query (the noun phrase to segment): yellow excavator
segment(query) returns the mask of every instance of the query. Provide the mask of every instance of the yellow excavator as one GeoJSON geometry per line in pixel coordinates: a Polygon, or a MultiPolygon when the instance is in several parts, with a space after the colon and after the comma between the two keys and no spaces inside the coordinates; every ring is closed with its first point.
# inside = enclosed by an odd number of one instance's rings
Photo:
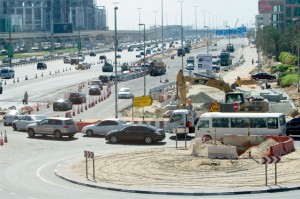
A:
{"type": "MultiPolygon", "coordinates": [[[[200,84],[216,88],[225,92],[225,103],[219,103],[220,107],[220,112],[235,112],[233,106],[234,102],[239,104],[239,110],[236,112],[269,112],[269,102],[261,98],[254,98],[253,96],[248,99],[245,97],[244,93],[240,92],[235,92],[230,85],[222,80],[210,77],[204,75],[200,75],[195,73],[195,77],[184,76],[182,70],[180,70],[177,75],[177,79],[178,89],[180,93],[182,105],[184,109],[187,103],[186,94],[186,82],[190,82],[194,84],[200,84]]],[[[236,84],[240,86],[240,80],[238,77],[236,84]]]]}

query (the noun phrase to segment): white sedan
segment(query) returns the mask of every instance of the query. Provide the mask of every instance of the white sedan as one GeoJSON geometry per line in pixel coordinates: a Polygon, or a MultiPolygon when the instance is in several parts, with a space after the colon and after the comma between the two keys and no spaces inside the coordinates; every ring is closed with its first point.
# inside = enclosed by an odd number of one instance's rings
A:
{"type": "Polygon", "coordinates": [[[194,70],[194,65],[192,63],[188,63],[186,66],[186,70],[194,70]]]}
{"type": "Polygon", "coordinates": [[[38,122],[46,118],[46,116],[40,115],[22,115],[24,116],[19,116],[19,119],[13,121],[12,125],[13,129],[13,130],[17,131],[15,130],[26,130],[27,125],[29,124],[38,122]]]}
{"type": "Polygon", "coordinates": [[[82,133],[85,134],[90,137],[96,135],[105,135],[109,132],[113,130],[119,130],[129,125],[130,125],[130,123],[126,123],[126,121],[119,119],[105,119],[107,120],[103,120],[95,124],[84,126],[82,130],[82,133]]]}
{"type": "Polygon", "coordinates": [[[133,98],[133,95],[130,89],[131,88],[124,87],[123,88],[122,87],[118,93],[118,99],[129,99],[133,98]]]}

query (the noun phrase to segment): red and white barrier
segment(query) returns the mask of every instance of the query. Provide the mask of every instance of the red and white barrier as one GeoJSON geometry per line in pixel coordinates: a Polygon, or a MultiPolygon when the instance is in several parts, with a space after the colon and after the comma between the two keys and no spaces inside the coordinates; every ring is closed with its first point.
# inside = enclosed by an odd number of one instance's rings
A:
{"type": "Polygon", "coordinates": [[[176,96],[175,94],[166,95],[160,94],[158,97],[159,102],[161,103],[169,99],[175,100],[176,96]]]}

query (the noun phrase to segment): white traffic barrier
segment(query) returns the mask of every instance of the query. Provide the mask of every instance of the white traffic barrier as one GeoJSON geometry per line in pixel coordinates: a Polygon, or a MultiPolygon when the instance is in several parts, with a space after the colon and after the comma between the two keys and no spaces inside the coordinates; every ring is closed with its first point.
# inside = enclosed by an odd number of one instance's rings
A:
{"type": "Polygon", "coordinates": [[[238,159],[238,157],[237,150],[235,146],[208,146],[208,158],[215,159],[238,159]]]}

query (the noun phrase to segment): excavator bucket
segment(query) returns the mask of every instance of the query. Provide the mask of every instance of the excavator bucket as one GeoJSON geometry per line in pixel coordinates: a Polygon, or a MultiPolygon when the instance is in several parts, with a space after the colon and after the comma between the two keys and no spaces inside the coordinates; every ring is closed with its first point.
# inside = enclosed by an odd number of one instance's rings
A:
{"type": "Polygon", "coordinates": [[[183,73],[183,72],[184,71],[180,70],[177,75],[177,83],[178,89],[180,93],[181,99],[183,106],[183,108],[186,108],[186,101],[187,103],[186,96],[186,86],[185,79],[183,73]]]}

